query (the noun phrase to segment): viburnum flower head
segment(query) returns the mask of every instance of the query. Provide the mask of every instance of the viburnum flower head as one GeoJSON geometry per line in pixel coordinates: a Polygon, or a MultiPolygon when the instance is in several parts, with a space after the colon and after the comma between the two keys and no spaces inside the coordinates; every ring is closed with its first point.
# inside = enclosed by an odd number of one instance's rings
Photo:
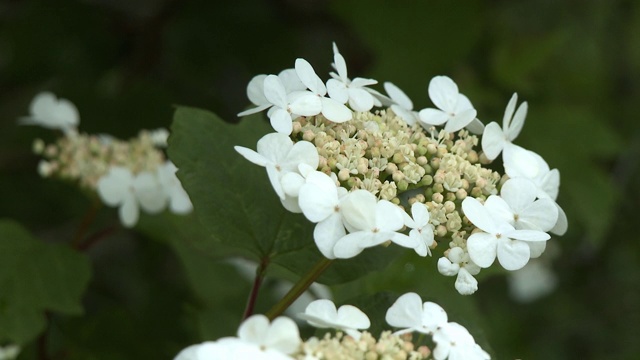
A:
{"type": "Polygon", "coordinates": [[[314,240],[321,253],[327,258],[332,259],[336,257],[333,250],[337,241],[346,235],[346,231],[343,222],[340,205],[341,199],[347,195],[347,190],[341,187],[338,187],[332,178],[324,173],[318,171],[314,171],[307,174],[305,184],[301,186],[299,192],[298,203],[303,213],[308,220],[317,224],[314,230],[314,240]]]}
{"type": "Polygon", "coordinates": [[[494,215],[475,198],[467,197],[462,203],[463,212],[470,222],[483,231],[472,233],[467,240],[467,247],[471,260],[483,269],[489,267],[497,257],[500,264],[507,270],[516,270],[521,268],[529,261],[531,253],[530,248],[526,242],[545,241],[551,237],[546,233],[536,230],[517,230],[505,220],[494,215]]]}
{"type": "Polygon", "coordinates": [[[420,296],[412,291],[399,297],[388,310],[385,317],[386,322],[391,326],[402,329],[393,333],[398,335],[415,331],[426,334],[433,334],[438,328],[447,323],[448,319],[447,315],[444,309],[437,304],[430,302],[423,302],[420,296]]]}
{"type": "Polygon", "coordinates": [[[287,135],[279,133],[271,133],[262,137],[257,144],[257,152],[247,148],[235,145],[234,149],[249,161],[257,165],[265,167],[270,181],[274,189],[281,200],[285,200],[285,193],[280,179],[286,174],[290,172],[297,172],[300,164],[306,164],[316,169],[319,163],[319,156],[316,147],[311,143],[307,141],[299,141],[294,144],[292,140],[287,135]]]}
{"type": "Polygon", "coordinates": [[[221,359],[227,360],[241,359],[278,360],[291,359],[288,355],[292,354],[297,351],[301,343],[298,328],[294,321],[285,317],[278,317],[271,324],[265,315],[253,315],[245,320],[239,328],[237,338],[230,337],[220,339],[214,342],[207,342],[189,347],[181,351],[173,360],[198,360],[221,359]]]}
{"type": "Polygon", "coordinates": [[[97,192],[104,203],[110,206],[118,206],[120,220],[125,227],[132,227],[137,223],[139,216],[139,207],[149,213],[155,213],[159,212],[164,208],[166,201],[164,190],[156,175],[150,172],[142,172],[134,176],[132,172],[128,169],[123,167],[113,166],[109,172],[98,181],[97,192]]]}
{"type": "Polygon", "coordinates": [[[431,100],[438,109],[430,108],[422,109],[419,113],[419,118],[421,122],[427,126],[445,124],[444,130],[450,133],[457,131],[472,124],[474,127],[473,132],[481,131],[482,125],[478,120],[476,125],[471,123],[476,119],[477,113],[468,98],[459,92],[457,85],[453,80],[446,76],[436,76],[429,82],[428,92],[431,100]]]}
{"type": "Polygon", "coordinates": [[[304,313],[298,314],[298,317],[306,321],[311,325],[317,328],[332,328],[341,330],[352,337],[356,340],[360,340],[361,332],[357,329],[367,329],[371,326],[370,321],[366,314],[356,307],[351,305],[342,305],[337,310],[335,305],[331,300],[321,299],[311,302],[306,308],[304,313]]]}
{"type": "Polygon", "coordinates": [[[379,245],[389,240],[403,247],[415,248],[407,236],[396,232],[402,228],[404,224],[403,210],[387,200],[378,201],[374,195],[367,190],[359,189],[346,195],[341,203],[341,209],[345,226],[350,233],[338,240],[334,248],[334,255],[339,258],[350,258],[356,256],[366,248],[379,245]]]}
{"type": "Polygon", "coordinates": [[[361,112],[369,111],[374,106],[381,106],[381,104],[368,90],[366,86],[377,84],[376,80],[357,77],[352,80],[348,78],[346,63],[344,57],[340,54],[336,44],[333,42],[334,61],[332,65],[337,73],[331,72],[330,74],[332,78],[328,80],[326,85],[329,96],[333,99],[343,104],[349,103],[349,105],[353,110],[361,112]]]}
{"type": "Polygon", "coordinates": [[[490,160],[494,160],[503,150],[508,151],[509,146],[522,130],[525,120],[527,114],[528,106],[527,102],[523,102],[516,111],[515,109],[517,102],[517,93],[514,93],[507,106],[503,118],[503,122],[502,129],[496,122],[492,122],[487,125],[482,135],[482,148],[486,157],[490,160]]]}
{"type": "Polygon", "coordinates": [[[35,96],[30,105],[30,116],[19,119],[19,123],[25,125],[39,125],[46,128],[62,130],[66,134],[70,132],[75,132],[79,122],[79,114],[75,105],[67,99],[57,98],[53,93],[47,92],[41,92],[35,96]]]}
{"type": "Polygon", "coordinates": [[[419,116],[417,112],[413,110],[413,103],[409,97],[398,87],[394,84],[390,82],[385,82],[383,85],[385,90],[393,102],[390,107],[393,112],[398,116],[404,120],[408,125],[413,125],[419,120],[419,116]]]}

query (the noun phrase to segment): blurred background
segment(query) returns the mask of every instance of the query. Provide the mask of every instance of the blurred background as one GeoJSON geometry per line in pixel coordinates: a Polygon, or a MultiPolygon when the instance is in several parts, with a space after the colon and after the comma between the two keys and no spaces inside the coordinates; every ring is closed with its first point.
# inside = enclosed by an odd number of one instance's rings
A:
{"type": "MultiPolygon", "coordinates": [[[[474,318],[465,323],[467,310],[455,310],[459,300],[439,301],[453,319],[468,326],[497,359],[639,359],[640,347],[635,330],[640,321],[640,240],[636,226],[640,197],[640,2],[631,0],[417,1],[240,0],[225,2],[201,0],[0,0],[0,217],[15,219],[45,241],[66,243],[90,205],[89,199],[67,183],[41,179],[36,172],[38,159],[30,150],[36,136],[51,142],[55,135],[44,129],[16,126],[16,118],[27,115],[29,103],[36,93],[46,90],[73,101],[80,111],[80,131],[109,134],[126,139],[136,136],[139,130],[170,126],[174,104],[210,109],[231,123],[248,104],[245,88],[252,76],[292,67],[296,57],[306,58],[326,81],[332,58],[331,43],[335,41],[346,59],[350,77],[359,76],[394,82],[412,98],[415,110],[430,106],[426,87],[434,75],[449,75],[472,101],[482,122],[501,121],[505,106],[514,91],[530,104],[527,121],[517,143],[542,155],[562,175],[559,202],[569,216],[569,233],[553,240],[552,256],[542,255],[557,284],[549,295],[519,300],[511,294],[507,276],[484,276],[479,291],[463,304],[473,302],[474,318]]],[[[244,297],[251,284],[228,263],[216,263],[175,239],[198,236],[190,233],[155,235],[143,224],[135,232],[116,229],[109,239],[85,251],[92,261],[93,276],[84,300],[85,316],[50,316],[46,334],[25,346],[22,358],[77,359],[170,358],[188,344],[233,334],[244,304],[223,298],[244,297]]],[[[114,209],[102,209],[92,229],[96,231],[118,222],[114,209]]],[[[414,274],[422,278],[439,277],[431,258],[428,272],[414,274]]],[[[411,291],[411,280],[405,288],[398,284],[396,291],[411,291]]],[[[408,259],[399,268],[406,269],[415,259],[408,259]]],[[[453,288],[453,279],[445,278],[447,288],[453,288]]]]}

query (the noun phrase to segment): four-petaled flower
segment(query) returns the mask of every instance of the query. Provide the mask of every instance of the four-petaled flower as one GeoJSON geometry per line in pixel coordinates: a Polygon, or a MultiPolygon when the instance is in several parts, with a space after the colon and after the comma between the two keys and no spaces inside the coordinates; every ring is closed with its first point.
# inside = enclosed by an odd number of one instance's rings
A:
{"type": "Polygon", "coordinates": [[[428,108],[422,109],[419,113],[419,118],[422,123],[428,127],[434,125],[440,125],[445,124],[444,130],[450,133],[457,131],[471,124],[473,128],[471,130],[475,132],[482,131],[482,126],[479,121],[475,122],[477,112],[476,111],[467,97],[459,93],[457,85],[453,80],[446,76],[436,76],[430,81],[428,89],[429,97],[437,108],[428,108]]]}
{"type": "Polygon", "coordinates": [[[62,130],[65,134],[74,133],[79,123],[79,114],[75,105],[67,99],[58,98],[53,94],[49,92],[42,92],[34,97],[30,104],[30,116],[19,119],[19,124],[30,125],[39,125],[46,128],[62,130]]]}
{"type": "Polygon", "coordinates": [[[515,108],[517,101],[517,94],[514,93],[507,106],[503,118],[503,122],[502,129],[497,122],[490,122],[485,128],[482,138],[482,148],[486,157],[490,160],[494,160],[503,151],[509,151],[511,143],[519,134],[523,127],[528,108],[527,102],[523,102],[516,111],[515,108]]]}
{"type": "Polygon", "coordinates": [[[342,305],[337,310],[335,305],[331,300],[321,299],[311,302],[306,308],[304,313],[298,314],[298,317],[306,321],[311,325],[317,328],[333,328],[341,330],[358,341],[362,335],[358,329],[367,329],[371,326],[370,321],[366,314],[356,307],[351,305],[342,305]]]}
{"type": "Polygon", "coordinates": [[[381,103],[372,94],[366,86],[377,84],[376,80],[357,77],[352,80],[348,78],[346,63],[345,59],[339,52],[335,43],[333,44],[334,60],[333,67],[337,73],[331,72],[330,74],[332,78],[328,80],[326,85],[329,97],[343,104],[348,103],[353,110],[362,112],[371,110],[372,106],[381,106],[381,103]]]}

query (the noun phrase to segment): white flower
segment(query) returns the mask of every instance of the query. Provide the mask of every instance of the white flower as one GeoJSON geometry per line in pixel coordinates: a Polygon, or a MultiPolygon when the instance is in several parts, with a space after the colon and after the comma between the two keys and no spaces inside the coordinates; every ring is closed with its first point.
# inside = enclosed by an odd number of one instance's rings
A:
{"type": "Polygon", "coordinates": [[[16,358],[19,354],[21,350],[20,346],[12,344],[0,347],[0,360],[11,360],[16,358]]]}
{"type": "Polygon", "coordinates": [[[286,174],[290,172],[296,172],[300,164],[306,164],[316,169],[319,162],[319,156],[316,147],[311,143],[307,141],[300,141],[294,144],[292,140],[287,135],[279,133],[271,133],[262,137],[257,144],[257,152],[247,148],[235,145],[234,149],[244,157],[255,164],[266,168],[269,179],[274,189],[282,201],[285,200],[285,193],[280,179],[286,174]]]}
{"type": "Polygon", "coordinates": [[[177,167],[170,161],[166,161],[164,165],[160,166],[157,170],[158,179],[163,188],[169,203],[169,208],[173,213],[180,214],[185,214],[189,213],[193,210],[193,206],[188,195],[182,186],[176,175],[177,167]]]}
{"type": "Polygon", "coordinates": [[[376,80],[356,77],[352,81],[348,77],[346,63],[344,58],[339,52],[335,43],[333,43],[334,60],[333,67],[338,73],[331,72],[332,79],[329,79],[326,84],[328,93],[331,98],[343,104],[348,103],[353,110],[362,112],[369,111],[374,105],[381,106],[381,104],[365,87],[371,85],[377,84],[376,80]]]}
{"type": "Polygon", "coordinates": [[[167,129],[163,128],[157,128],[159,129],[151,130],[149,131],[149,135],[153,144],[158,147],[162,148],[166,148],[167,146],[167,141],[169,136],[169,132],[167,129]]]}
{"type": "Polygon", "coordinates": [[[408,236],[409,236],[410,240],[414,245],[414,249],[419,256],[431,256],[430,246],[432,246],[434,242],[433,226],[429,223],[430,215],[425,205],[416,201],[411,208],[411,213],[412,217],[409,217],[408,214],[404,213],[405,217],[405,225],[411,229],[408,236]]]}
{"type": "Polygon", "coordinates": [[[393,327],[403,328],[393,334],[398,335],[415,331],[427,334],[432,334],[441,326],[447,323],[447,315],[444,309],[437,304],[430,302],[423,302],[419,295],[413,292],[409,292],[399,297],[388,310],[385,317],[386,322],[393,327]]]}
{"type": "Polygon", "coordinates": [[[313,171],[307,175],[305,184],[301,187],[299,192],[298,203],[303,213],[307,219],[317,224],[314,230],[314,240],[318,248],[325,257],[332,259],[336,257],[333,250],[335,245],[338,240],[346,235],[346,231],[343,224],[340,203],[341,198],[345,196],[347,191],[343,187],[338,187],[333,179],[324,173],[317,171],[313,171]]]}
{"type": "Polygon", "coordinates": [[[487,268],[493,263],[496,257],[502,266],[508,270],[516,270],[521,268],[530,260],[530,249],[526,242],[531,241],[546,241],[551,237],[542,231],[532,230],[517,230],[506,221],[493,215],[487,208],[478,202],[475,198],[467,197],[462,203],[462,208],[466,217],[478,228],[483,231],[471,234],[467,241],[467,247],[471,260],[482,268],[487,268]]]}
{"type": "MultiPolygon", "coordinates": [[[[428,89],[430,98],[438,109],[430,108],[422,109],[419,113],[419,120],[427,126],[445,124],[444,130],[450,133],[457,131],[469,125],[475,120],[477,113],[467,97],[459,93],[457,85],[448,76],[435,76],[430,82],[428,89]]],[[[475,133],[481,125],[478,120],[477,124],[473,124],[475,133]]]]}
{"type": "Polygon", "coordinates": [[[318,328],[333,328],[342,330],[347,334],[351,336],[358,341],[362,335],[358,329],[366,329],[370,327],[370,321],[366,314],[356,307],[351,305],[344,305],[337,309],[334,303],[329,300],[321,299],[312,302],[308,305],[304,313],[298,314],[298,317],[305,320],[311,325],[318,328]]]}
{"type": "Polygon", "coordinates": [[[503,150],[509,144],[517,137],[522,129],[527,113],[528,107],[527,102],[523,102],[514,113],[515,108],[517,101],[517,94],[514,93],[505,110],[502,128],[496,122],[492,122],[487,125],[482,136],[482,148],[486,156],[490,160],[494,160],[503,150]]]}
{"type": "Polygon", "coordinates": [[[342,103],[330,98],[325,97],[327,90],[325,85],[315,72],[312,66],[305,59],[297,58],[295,64],[295,69],[300,81],[311,91],[299,91],[290,93],[290,99],[300,105],[300,110],[308,110],[309,113],[315,112],[319,102],[321,110],[309,115],[296,111],[293,112],[307,116],[316,115],[321,112],[324,117],[333,122],[337,123],[341,123],[352,119],[352,111],[342,103]]]}
{"type": "MultiPolygon", "coordinates": [[[[503,157],[505,171],[510,178],[523,177],[532,181],[537,186],[536,196],[541,199],[548,198],[555,201],[558,195],[560,182],[560,172],[556,169],[550,170],[549,166],[541,156],[534,152],[513,144],[509,144],[504,150],[503,157]]],[[[562,208],[556,203],[558,214],[558,219],[554,226],[550,231],[557,235],[562,235],[567,232],[568,224],[566,215],[562,208]]]]}
{"type": "Polygon", "coordinates": [[[30,105],[30,116],[19,119],[19,124],[30,125],[38,125],[52,129],[60,129],[66,134],[76,132],[76,128],[79,123],[79,114],[77,109],[73,103],[66,99],[57,99],[55,95],[49,92],[42,92],[35,96],[30,105]]]}
{"type": "Polygon", "coordinates": [[[385,82],[383,85],[385,90],[393,102],[393,103],[390,107],[395,114],[401,118],[409,125],[414,125],[419,119],[418,113],[415,111],[413,111],[413,104],[409,97],[397,86],[390,82],[385,82]]]}
{"type": "Polygon", "coordinates": [[[294,321],[285,317],[278,317],[271,324],[265,315],[253,315],[245,320],[239,327],[237,337],[230,337],[222,338],[214,342],[208,342],[184,348],[173,360],[202,360],[219,359],[228,360],[243,359],[276,360],[292,359],[289,355],[297,351],[301,343],[298,328],[294,321]]]}
{"type": "Polygon", "coordinates": [[[434,360],[442,360],[446,359],[453,360],[485,360],[490,359],[490,356],[476,344],[472,336],[464,326],[454,322],[449,322],[441,326],[433,335],[433,341],[437,344],[433,351],[434,360]]]}
{"type": "Polygon", "coordinates": [[[129,169],[122,167],[112,167],[106,175],[99,179],[97,189],[99,195],[105,204],[119,207],[119,216],[121,221],[125,227],[132,227],[137,223],[139,216],[139,207],[150,213],[156,213],[162,210],[166,203],[166,197],[163,188],[155,174],[148,172],[142,172],[134,176],[129,169]]]}
{"type": "Polygon", "coordinates": [[[446,257],[442,257],[438,260],[437,267],[439,272],[446,276],[457,276],[455,283],[456,290],[462,295],[469,295],[475,293],[478,289],[478,281],[472,276],[478,274],[480,271],[480,267],[471,261],[469,254],[459,247],[455,247],[450,249],[446,257]]]}
{"type": "Polygon", "coordinates": [[[378,245],[390,240],[402,246],[412,248],[411,244],[407,242],[407,237],[396,232],[402,228],[404,224],[403,210],[389,201],[383,200],[378,201],[375,196],[366,190],[360,189],[347,194],[341,202],[341,209],[345,226],[350,233],[338,240],[334,248],[334,255],[339,258],[352,258],[366,248],[378,245]]]}

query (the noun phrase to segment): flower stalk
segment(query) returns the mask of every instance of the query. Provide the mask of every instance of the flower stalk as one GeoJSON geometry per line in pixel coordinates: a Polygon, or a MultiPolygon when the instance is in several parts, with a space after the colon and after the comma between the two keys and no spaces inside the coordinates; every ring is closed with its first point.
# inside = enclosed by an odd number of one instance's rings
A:
{"type": "Polygon", "coordinates": [[[273,306],[265,315],[271,320],[282,314],[300,295],[305,292],[325,270],[333,263],[334,259],[328,259],[324,257],[316,263],[310,271],[301,278],[299,280],[280,301],[273,306]]]}

